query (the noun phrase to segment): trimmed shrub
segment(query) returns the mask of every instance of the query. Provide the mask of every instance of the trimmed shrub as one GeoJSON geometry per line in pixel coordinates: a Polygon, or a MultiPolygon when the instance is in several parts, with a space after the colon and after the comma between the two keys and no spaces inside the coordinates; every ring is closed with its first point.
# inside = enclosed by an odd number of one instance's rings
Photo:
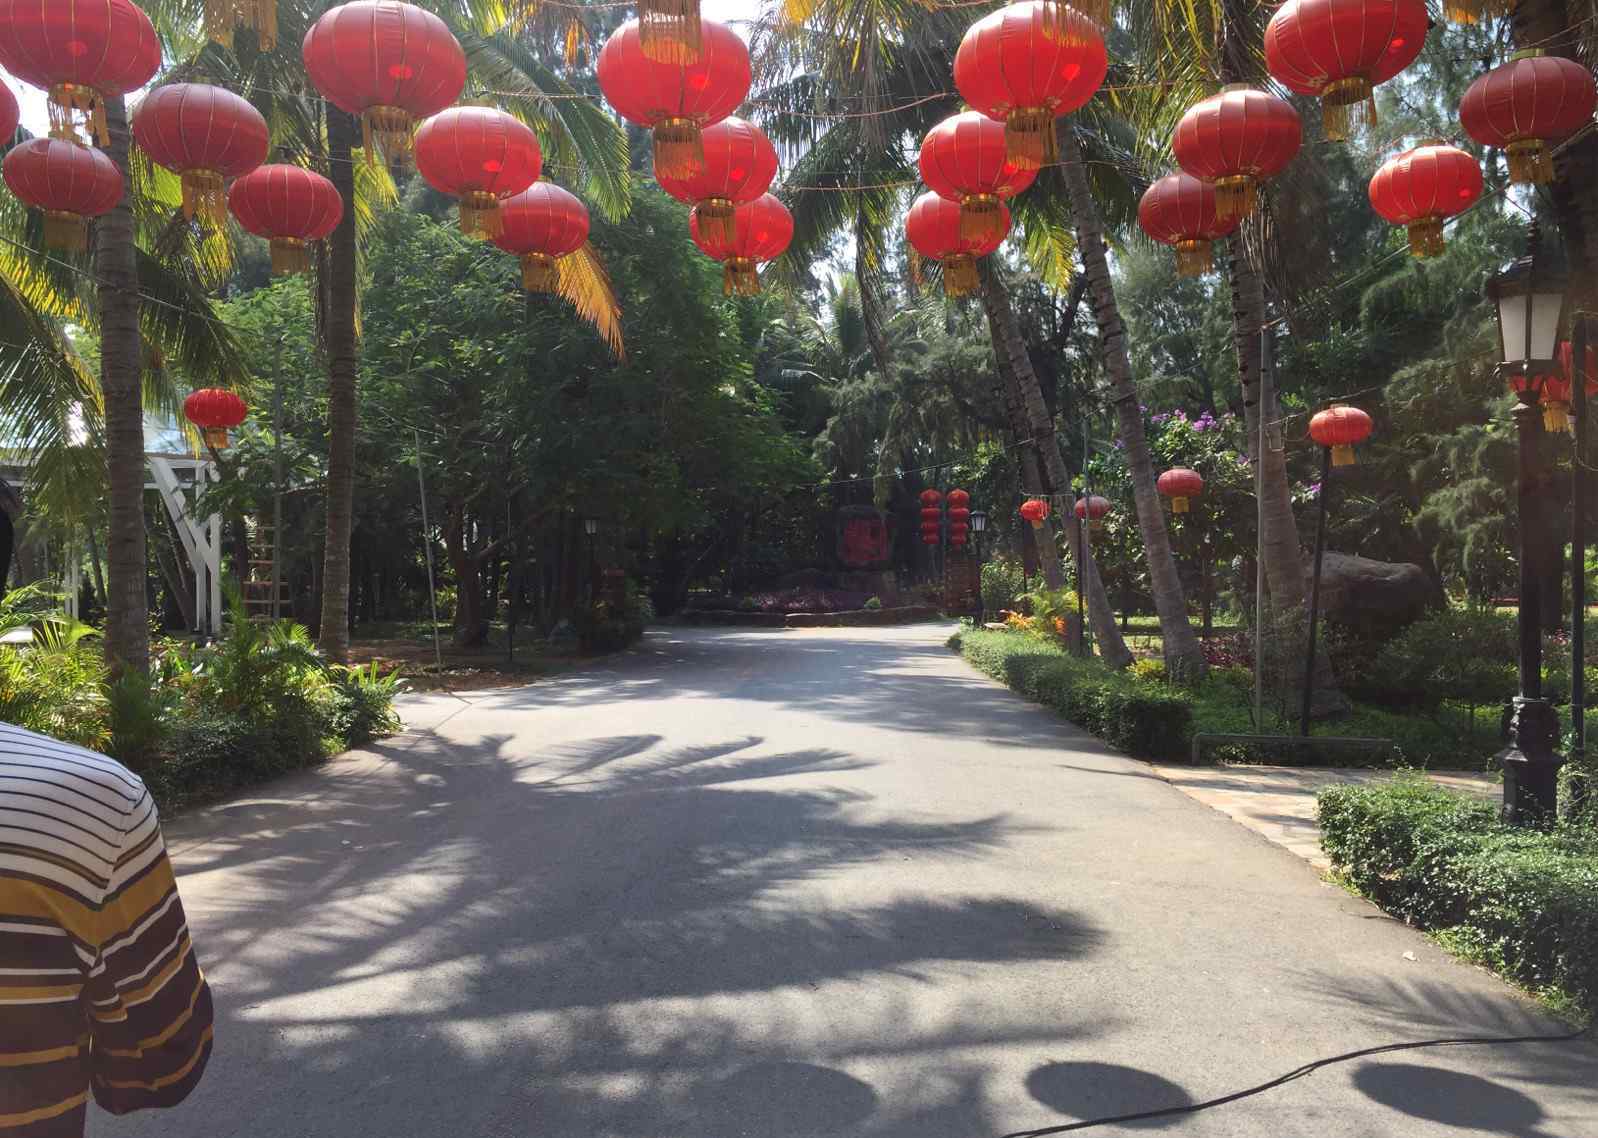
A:
{"type": "Polygon", "coordinates": [[[1387,910],[1418,927],[1438,932],[1449,946],[1533,989],[1556,990],[1589,1013],[1598,1010],[1598,834],[1571,826],[1544,833],[1500,824],[1493,803],[1463,798],[1414,778],[1376,786],[1341,786],[1323,790],[1317,799],[1323,849],[1352,885],[1387,910]]]}

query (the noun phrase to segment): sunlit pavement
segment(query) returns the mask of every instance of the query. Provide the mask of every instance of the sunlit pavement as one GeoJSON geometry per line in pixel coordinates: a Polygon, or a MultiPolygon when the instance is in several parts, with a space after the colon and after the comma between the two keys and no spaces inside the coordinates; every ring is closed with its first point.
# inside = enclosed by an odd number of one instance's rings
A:
{"type": "MultiPolygon", "coordinates": [[[[786,1138],[838,1135],[971,1138],[1207,1099],[1348,1049],[1431,1037],[1563,1030],[1489,975],[1454,962],[1423,938],[1319,879],[1309,865],[973,672],[945,647],[946,625],[874,630],[652,632],[639,652],[524,689],[408,698],[406,734],[170,827],[184,895],[218,1005],[217,1051],[202,1087],[176,1112],[91,1121],[91,1134],[193,1138],[381,1135],[786,1138]]],[[[1415,1051],[1348,1063],[1217,1110],[1140,1124],[1198,1136],[1414,1138],[1475,1133],[1581,1138],[1598,1135],[1598,1048],[1570,1043],[1415,1051]]]]}

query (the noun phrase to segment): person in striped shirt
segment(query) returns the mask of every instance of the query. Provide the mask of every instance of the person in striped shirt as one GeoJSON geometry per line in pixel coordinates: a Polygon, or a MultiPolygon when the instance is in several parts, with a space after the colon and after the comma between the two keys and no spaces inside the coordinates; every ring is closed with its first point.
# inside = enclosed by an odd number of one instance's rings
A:
{"type": "Polygon", "coordinates": [[[81,1138],[89,1096],[111,1114],[175,1105],[189,1094],[204,1071],[212,1046],[212,999],[193,950],[153,801],[143,782],[115,760],[0,722],[0,1138],[81,1138]]]}

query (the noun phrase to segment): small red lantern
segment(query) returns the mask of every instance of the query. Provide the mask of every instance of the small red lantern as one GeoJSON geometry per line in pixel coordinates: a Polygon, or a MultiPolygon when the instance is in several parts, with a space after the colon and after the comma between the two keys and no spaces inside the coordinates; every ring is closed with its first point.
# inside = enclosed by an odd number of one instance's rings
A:
{"type": "Polygon", "coordinates": [[[1433,139],[1387,160],[1371,179],[1368,193],[1373,208],[1389,222],[1407,226],[1410,253],[1417,257],[1432,257],[1445,251],[1443,228],[1445,220],[1472,206],[1482,194],[1483,180],[1479,163],[1467,152],[1433,139]]]}
{"type": "Polygon", "coordinates": [[[228,205],[235,219],[246,231],[269,240],[273,275],[304,273],[310,268],[308,244],[329,237],[337,227],[343,215],[343,203],[334,183],[317,173],[296,165],[263,165],[234,181],[228,191],[228,205]]]}
{"type": "Polygon", "coordinates": [[[720,23],[701,19],[699,53],[693,62],[658,61],[649,57],[642,47],[638,20],[628,21],[609,37],[596,60],[596,78],[605,98],[622,117],[653,132],[655,170],[673,177],[691,177],[703,168],[702,128],[733,113],[748,93],[752,75],[748,49],[737,35],[720,23]]]}
{"type": "Polygon", "coordinates": [[[1034,530],[1040,530],[1043,522],[1049,515],[1050,511],[1048,503],[1041,499],[1029,499],[1022,504],[1019,511],[1021,517],[1026,521],[1031,524],[1034,530]]]}
{"type": "Polygon", "coordinates": [[[1191,498],[1198,496],[1202,492],[1204,484],[1202,477],[1193,469],[1177,467],[1169,470],[1160,475],[1157,481],[1157,489],[1161,494],[1171,498],[1173,514],[1189,513],[1191,498]]]}
{"type": "Polygon", "coordinates": [[[8,146],[12,140],[20,123],[20,109],[17,99],[6,84],[0,82],[0,146],[8,146]]]}
{"type": "Polygon", "coordinates": [[[1157,241],[1175,247],[1178,276],[1187,277],[1199,276],[1213,267],[1212,242],[1235,231],[1242,220],[1236,216],[1220,218],[1214,186],[1182,172],[1167,175],[1154,182],[1143,195],[1139,203],[1138,220],[1143,231],[1157,241]]]}
{"type": "Polygon", "coordinates": [[[690,213],[690,235],[704,253],[724,265],[724,295],[756,295],[759,291],[758,265],[773,260],[787,250],[794,233],[793,217],[779,200],[769,193],[735,209],[732,240],[728,242],[715,240],[700,229],[697,208],[690,213]]]}
{"type": "Polygon", "coordinates": [[[980,239],[964,236],[961,206],[930,191],[920,195],[912,205],[905,222],[906,237],[917,254],[924,259],[942,262],[945,293],[950,297],[963,296],[975,290],[980,280],[975,260],[994,252],[1002,242],[1010,224],[1009,211],[1001,202],[999,208],[1003,226],[996,236],[992,234],[980,239]]]}
{"type": "Polygon", "coordinates": [[[184,415],[202,431],[206,444],[217,451],[229,447],[229,430],[243,423],[249,410],[243,399],[233,392],[224,389],[210,388],[196,390],[187,397],[184,404],[184,415]]]}
{"type": "MultiPolygon", "coordinates": [[[[1570,414],[1570,404],[1574,386],[1573,365],[1574,356],[1571,341],[1561,341],[1557,349],[1557,374],[1541,377],[1541,398],[1545,430],[1551,432],[1575,429],[1570,414]]],[[[1590,400],[1598,396],[1598,349],[1587,347],[1585,360],[1586,394],[1590,400]]],[[[1510,383],[1511,389],[1518,393],[1528,385],[1522,376],[1513,376],[1510,383]]]]}
{"type": "Polygon", "coordinates": [[[778,159],[775,149],[761,129],[740,118],[730,116],[701,130],[704,165],[697,173],[684,177],[657,170],[656,177],[662,189],[678,200],[694,206],[702,230],[710,238],[719,242],[731,242],[735,206],[755,200],[767,191],[777,171],[778,159]]]}
{"type": "Polygon", "coordinates": [[[1377,120],[1372,88],[1395,76],[1416,59],[1423,46],[1430,20],[1424,0],[1287,0],[1270,19],[1264,35],[1265,63],[1270,74],[1295,93],[1321,98],[1323,109],[1323,124],[1327,139],[1346,140],[1351,126],[1361,119],[1373,124],[1377,120]]]}
{"type": "Polygon", "coordinates": [[[1009,228],[1009,219],[1002,202],[1025,190],[1036,179],[1036,170],[1019,168],[1006,154],[1005,129],[999,122],[975,111],[953,115],[933,127],[924,137],[919,155],[919,167],[924,183],[941,197],[960,203],[961,237],[979,242],[992,239],[1002,240],[1009,228]]]}
{"type": "Polygon", "coordinates": [[[518,256],[522,264],[523,288],[529,292],[552,292],[557,290],[559,275],[557,262],[582,248],[588,237],[591,222],[587,209],[577,197],[550,182],[539,181],[526,190],[503,201],[500,208],[501,232],[493,241],[500,249],[518,256]]]}
{"type": "Polygon", "coordinates": [[[1008,155],[1017,168],[1035,170],[1058,159],[1055,118],[1076,110],[1089,101],[1103,83],[1107,70],[1107,53],[1099,27],[1072,7],[1047,0],[1022,0],[984,16],[968,28],[957,51],[953,68],[955,84],[962,98],[978,112],[1005,123],[1008,155]]]}
{"type": "Polygon", "coordinates": [[[222,228],[227,216],[225,181],[251,172],[265,160],[270,142],[270,132],[264,117],[244,99],[222,88],[203,84],[177,83],[156,88],[143,99],[132,118],[133,137],[154,163],[180,175],[184,216],[200,219],[212,228],[222,228]]]}
{"type": "Polygon", "coordinates": [[[277,40],[276,0],[205,0],[204,15],[204,27],[207,35],[213,40],[231,49],[233,45],[235,27],[241,26],[256,33],[259,52],[269,52],[275,49],[277,40]]]}
{"type": "Polygon", "coordinates": [[[1077,518],[1088,522],[1090,532],[1097,533],[1102,530],[1102,520],[1110,512],[1111,504],[1108,499],[1097,495],[1092,495],[1076,500],[1074,511],[1077,518]]]}
{"type": "Polygon", "coordinates": [[[467,236],[495,237],[501,233],[500,201],[525,190],[537,180],[541,169],[541,153],[535,133],[522,122],[504,111],[486,107],[464,106],[450,108],[424,121],[415,133],[414,150],[416,169],[433,188],[458,198],[460,227],[467,236]]]}
{"type": "Polygon", "coordinates": [[[951,547],[960,548],[968,542],[969,526],[965,524],[958,524],[951,522],[948,533],[948,540],[951,547]]]}
{"type": "Polygon", "coordinates": [[[17,198],[45,213],[43,236],[46,247],[73,252],[87,251],[88,219],[105,214],[117,206],[123,197],[124,179],[116,164],[102,152],[63,139],[48,138],[30,140],[13,148],[4,158],[3,178],[17,198]]]}
{"type": "Polygon", "coordinates": [[[1172,147],[1179,166],[1190,175],[1215,185],[1218,218],[1242,218],[1255,210],[1258,182],[1281,172],[1298,152],[1303,137],[1298,113],[1283,99],[1245,86],[1233,85],[1191,107],[1182,117],[1173,136],[1172,147]]]}
{"type": "Polygon", "coordinates": [[[442,20],[431,13],[397,0],[354,0],[327,11],[307,32],[302,46],[306,70],[317,90],[334,105],[362,119],[367,157],[372,155],[374,140],[388,160],[400,161],[409,153],[416,123],[447,108],[462,94],[467,70],[462,49],[442,20]]]}
{"type": "Polygon", "coordinates": [[[1573,60],[1531,51],[1519,53],[1508,63],[1490,71],[1471,84],[1460,104],[1460,121],[1467,134],[1479,144],[1506,149],[1511,182],[1517,184],[1542,184],[1553,180],[1552,156],[1547,142],[1570,135],[1591,121],[1598,98],[1598,89],[1588,68],[1573,60]]]}
{"type": "Polygon", "coordinates": [[[958,509],[966,509],[968,516],[969,512],[970,494],[962,489],[955,488],[949,491],[946,497],[946,501],[951,510],[958,509]]]}
{"type": "Polygon", "coordinates": [[[930,488],[921,492],[918,497],[923,506],[935,506],[943,500],[943,496],[940,491],[930,488]]]}
{"type": "Polygon", "coordinates": [[[1309,428],[1310,437],[1319,445],[1331,448],[1333,466],[1342,466],[1355,464],[1354,446],[1368,438],[1372,430],[1371,416],[1359,408],[1345,405],[1334,405],[1312,416],[1309,428]]]}
{"type": "Polygon", "coordinates": [[[0,0],[0,64],[15,77],[47,91],[50,134],[64,140],[81,140],[79,122],[88,127],[90,135],[104,147],[109,141],[103,106],[105,95],[124,95],[144,87],[153,77],[161,64],[161,49],[154,27],[144,12],[129,0],[0,0]]]}

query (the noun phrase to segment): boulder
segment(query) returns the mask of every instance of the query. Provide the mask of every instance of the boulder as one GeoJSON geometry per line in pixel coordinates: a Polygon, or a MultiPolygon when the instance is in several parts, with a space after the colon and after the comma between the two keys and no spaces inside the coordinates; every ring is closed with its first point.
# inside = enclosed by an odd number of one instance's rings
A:
{"type": "Polygon", "coordinates": [[[1327,619],[1352,627],[1364,635],[1379,639],[1387,639],[1403,626],[1423,615],[1431,605],[1435,591],[1421,567],[1411,563],[1393,563],[1364,558],[1359,556],[1327,551],[1323,557],[1321,592],[1321,611],[1327,619]]]}

